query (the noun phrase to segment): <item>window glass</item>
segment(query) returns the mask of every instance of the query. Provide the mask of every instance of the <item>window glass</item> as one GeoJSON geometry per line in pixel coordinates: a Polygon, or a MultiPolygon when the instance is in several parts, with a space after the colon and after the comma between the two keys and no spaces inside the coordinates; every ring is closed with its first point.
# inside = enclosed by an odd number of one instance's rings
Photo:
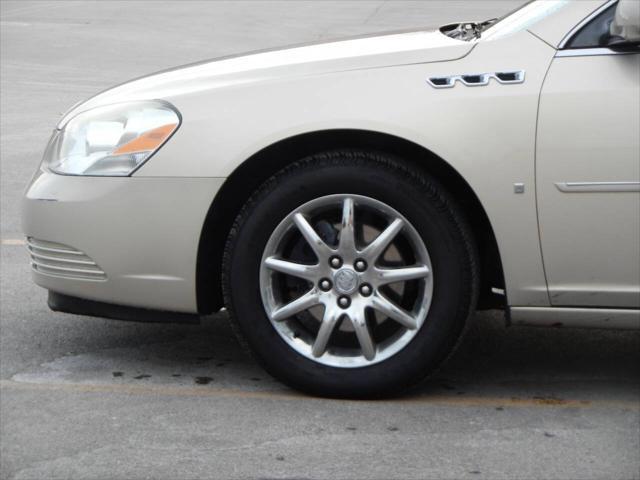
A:
{"type": "Polygon", "coordinates": [[[565,48],[588,48],[603,47],[607,45],[610,39],[610,26],[614,18],[616,3],[603,12],[582,28],[578,33],[573,36],[567,44],[565,48]]]}

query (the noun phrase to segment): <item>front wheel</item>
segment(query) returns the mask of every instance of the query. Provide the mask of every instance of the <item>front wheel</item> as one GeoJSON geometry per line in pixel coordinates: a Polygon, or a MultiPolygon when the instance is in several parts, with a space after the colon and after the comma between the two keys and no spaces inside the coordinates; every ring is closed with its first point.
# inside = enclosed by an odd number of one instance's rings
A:
{"type": "Polygon", "coordinates": [[[296,388],[315,394],[344,397],[368,397],[396,394],[430,373],[451,351],[475,305],[478,276],[475,251],[466,223],[445,190],[428,177],[412,173],[397,159],[366,152],[340,151],[306,158],[272,177],[252,196],[236,220],[225,250],[223,285],[227,308],[259,362],[273,375],[296,388]]]}

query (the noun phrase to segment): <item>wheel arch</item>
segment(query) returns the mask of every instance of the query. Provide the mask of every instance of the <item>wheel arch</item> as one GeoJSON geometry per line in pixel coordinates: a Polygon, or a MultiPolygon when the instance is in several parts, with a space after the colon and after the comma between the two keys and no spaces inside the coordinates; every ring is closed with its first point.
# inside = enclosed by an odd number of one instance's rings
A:
{"type": "Polygon", "coordinates": [[[235,219],[252,192],[271,176],[289,164],[311,154],[338,149],[370,149],[397,156],[416,168],[434,177],[455,197],[466,213],[474,234],[481,257],[481,287],[478,308],[490,308],[504,305],[504,299],[492,293],[492,287],[504,288],[504,276],[495,234],[485,210],[470,185],[450,164],[423,146],[397,136],[368,130],[338,129],[311,132],[297,135],[281,140],[255,153],[234,170],[213,199],[203,226],[199,242],[196,271],[196,290],[198,310],[200,314],[209,314],[221,308],[223,304],[220,282],[222,257],[226,240],[235,219]]]}

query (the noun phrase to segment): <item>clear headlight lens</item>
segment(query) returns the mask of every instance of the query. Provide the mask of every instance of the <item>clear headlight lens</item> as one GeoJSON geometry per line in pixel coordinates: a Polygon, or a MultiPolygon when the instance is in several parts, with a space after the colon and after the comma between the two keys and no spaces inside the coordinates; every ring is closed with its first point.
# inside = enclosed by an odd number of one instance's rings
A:
{"type": "Polygon", "coordinates": [[[47,148],[44,161],[46,167],[56,173],[69,175],[128,176],[162,146],[178,127],[180,123],[180,117],[176,110],[167,103],[158,101],[147,101],[118,104],[95,108],[81,113],[74,117],[60,130],[56,131],[47,148]]]}

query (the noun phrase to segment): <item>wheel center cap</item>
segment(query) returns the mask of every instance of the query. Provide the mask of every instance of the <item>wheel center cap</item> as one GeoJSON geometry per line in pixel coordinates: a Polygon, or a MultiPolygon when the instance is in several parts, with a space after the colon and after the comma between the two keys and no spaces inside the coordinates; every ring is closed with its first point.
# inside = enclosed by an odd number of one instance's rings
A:
{"type": "Polygon", "coordinates": [[[358,283],[358,277],[355,271],[351,269],[346,268],[342,269],[335,273],[334,278],[334,284],[337,291],[341,294],[347,295],[353,293],[357,289],[358,283]]]}

